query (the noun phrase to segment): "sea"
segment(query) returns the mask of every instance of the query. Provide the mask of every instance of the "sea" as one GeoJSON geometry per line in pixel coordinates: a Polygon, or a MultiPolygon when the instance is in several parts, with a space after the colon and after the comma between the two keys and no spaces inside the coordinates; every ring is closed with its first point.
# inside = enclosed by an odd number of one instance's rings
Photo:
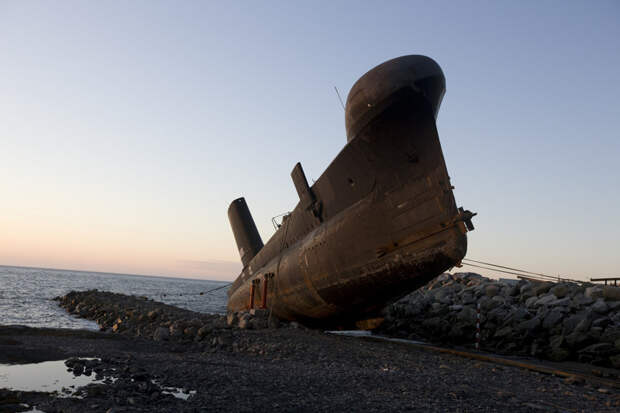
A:
{"type": "Polygon", "coordinates": [[[81,291],[93,289],[147,297],[157,301],[198,312],[223,314],[226,310],[227,291],[229,282],[164,277],[38,268],[0,266],[0,325],[21,325],[33,327],[69,328],[78,329],[99,329],[95,322],[79,318],[69,314],[54,301],[54,297],[61,296],[73,290],[81,291]]]}

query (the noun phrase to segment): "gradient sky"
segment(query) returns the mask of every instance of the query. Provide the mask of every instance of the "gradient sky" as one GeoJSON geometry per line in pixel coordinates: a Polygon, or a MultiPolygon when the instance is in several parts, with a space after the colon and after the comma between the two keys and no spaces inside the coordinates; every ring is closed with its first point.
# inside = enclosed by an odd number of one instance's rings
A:
{"type": "Polygon", "coordinates": [[[265,242],[274,233],[270,217],[292,209],[298,200],[289,174],[297,161],[301,161],[309,179],[317,179],[346,142],[343,112],[332,87],[337,86],[345,99],[350,87],[365,71],[388,59],[407,54],[426,54],[443,66],[448,89],[438,116],[439,133],[458,204],[477,212],[475,232],[470,233],[468,257],[532,270],[584,279],[591,276],[620,276],[619,230],[620,226],[620,3],[616,1],[472,2],[312,2],[0,1],[0,264],[226,279],[234,279],[241,267],[226,213],[230,201],[244,195],[265,242]]]}

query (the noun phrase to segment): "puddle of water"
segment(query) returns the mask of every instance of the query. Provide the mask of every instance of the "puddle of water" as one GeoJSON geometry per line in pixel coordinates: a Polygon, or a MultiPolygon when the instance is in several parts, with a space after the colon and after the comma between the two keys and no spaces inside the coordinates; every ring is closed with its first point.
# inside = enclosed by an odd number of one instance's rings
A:
{"type": "Polygon", "coordinates": [[[187,391],[187,393],[184,389],[180,388],[165,388],[162,391],[163,394],[170,394],[179,399],[186,400],[192,395],[196,393],[196,391],[195,390],[187,391]]]}
{"type": "Polygon", "coordinates": [[[0,388],[5,388],[18,391],[58,392],[60,396],[70,396],[80,387],[93,383],[102,381],[95,379],[94,375],[90,376],[81,375],[76,377],[72,372],[67,371],[66,360],[61,360],[57,361],[49,361],[38,363],[12,365],[0,364],[0,388]],[[71,389],[68,393],[62,391],[64,389],[71,389]]]}
{"type": "Polygon", "coordinates": [[[428,345],[428,343],[422,341],[407,339],[393,338],[374,334],[370,331],[362,330],[339,330],[335,331],[325,331],[325,333],[339,335],[354,337],[371,337],[382,340],[387,341],[403,343],[408,343],[428,345]]]}
{"type": "Polygon", "coordinates": [[[341,335],[357,337],[364,336],[371,336],[372,332],[371,331],[363,330],[335,330],[331,331],[327,330],[329,331],[324,331],[329,334],[341,335]]]}
{"type": "Polygon", "coordinates": [[[179,399],[186,400],[192,395],[196,394],[196,390],[186,390],[182,388],[168,387],[163,386],[155,380],[152,380],[152,383],[156,385],[162,389],[162,394],[169,394],[179,399]]]}
{"type": "MultiPolygon", "coordinates": [[[[89,376],[83,375],[74,375],[65,364],[66,360],[36,363],[12,365],[0,364],[0,387],[16,391],[32,391],[56,393],[58,397],[76,397],[75,393],[79,388],[92,383],[101,383],[114,382],[116,378],[103,377],[97,380],[94,373],[89,376]]],[[[154,380],[152,382],[161,388],[162,393],[171,395],[179,399],[186,400],[197,391],[173,387],[165,387],[154,380]]],[[[40,412],[35,406],[30,412],[40,412]]],[[[80,360],[94,360],[84,358],[80,360]]]]}

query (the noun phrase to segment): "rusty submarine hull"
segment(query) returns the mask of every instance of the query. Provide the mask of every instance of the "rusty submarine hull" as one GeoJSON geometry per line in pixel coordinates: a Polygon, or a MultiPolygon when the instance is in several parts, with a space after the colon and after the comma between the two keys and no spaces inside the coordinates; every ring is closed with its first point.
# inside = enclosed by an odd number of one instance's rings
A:
{"type": "Polygon", "coordinates": [[[419,55],[409,55],[386,61],[367,72],[354,85],[348,95],[345,111],[347,143],[315,183],[310,187],[299,162],[290,174],[300,199],[293,211],[283,217],[281,225],[267,243],[263,244],[244,198],[234,200],[227,211],[244,269],[228,290],[228,310],[233,312],[263,307],[280,319],[295,320],[312,325],[343,326],[377,317],[386,305],[420,287],[441,273],[460,263],[467,250],[466,232],[473,229],[471,219],[475,214],[457,207],[436,128],[436,118],[445,90],[445,78],[439,65],[432,59],[419,55]]]}

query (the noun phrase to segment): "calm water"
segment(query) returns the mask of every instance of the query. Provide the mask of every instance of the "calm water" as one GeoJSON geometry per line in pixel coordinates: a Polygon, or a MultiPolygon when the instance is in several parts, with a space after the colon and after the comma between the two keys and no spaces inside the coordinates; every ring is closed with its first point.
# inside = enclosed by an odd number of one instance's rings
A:
{"type": "Polygon", "coordinates": [[[97,325],[93,322],[77,318],[69,314],[51,299],[57,296],[65,294],[72,290],[85,290],[92,289],[144,296],[169,304],[199,312],[212,313],[225,313],[227,287],[202,296],[198,294],[227,284],[227,282],[144,276],[47,269],[0,266],[0,325],[15,324],[37,327],[83,328],[96,329],[97,325]]]}

